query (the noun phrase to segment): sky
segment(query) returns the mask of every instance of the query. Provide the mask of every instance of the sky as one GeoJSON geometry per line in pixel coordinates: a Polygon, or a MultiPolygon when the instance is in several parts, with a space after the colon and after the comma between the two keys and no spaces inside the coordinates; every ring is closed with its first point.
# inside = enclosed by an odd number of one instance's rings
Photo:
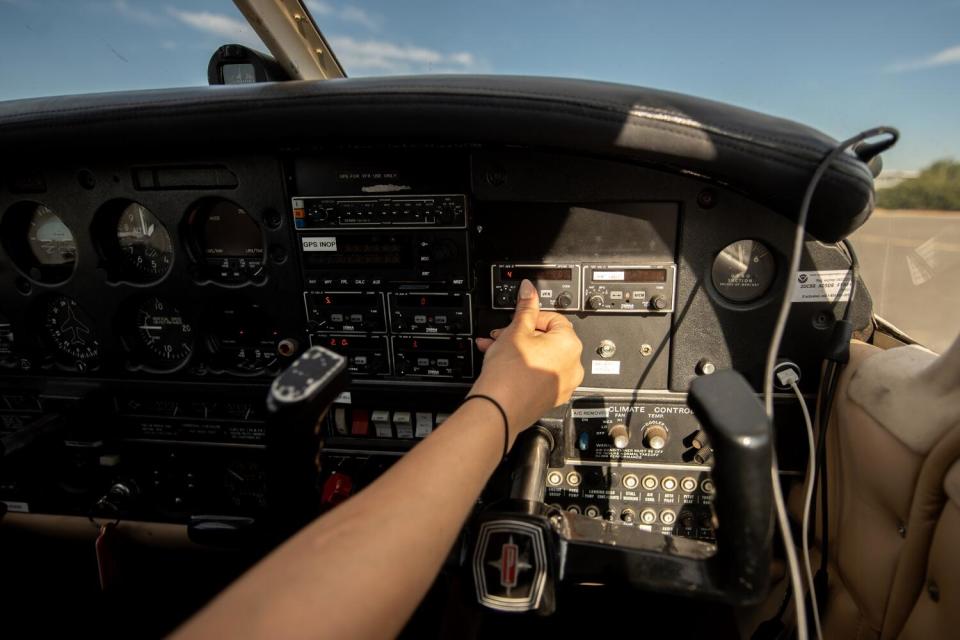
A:
{"type": "MultiPolygon", "coordinates": [[[[940,157],[960,158],[960,0],[831,0],[688,0],[681,2],[554,0],[432,0],[307,0],[307,4],[350,76],[414,73],[488,73],[577,77],[652,87],[705,97],[800,121],[840,139],[876,124],[897,125],[903,135],[899,146],[885,155],[887,169],[919,169],[940,157]]],[[[51,95],[206,84],[207,61],[218,46],[233,41],[265,50],[230,0],[0,0],[0,100],[51,95]]]]}

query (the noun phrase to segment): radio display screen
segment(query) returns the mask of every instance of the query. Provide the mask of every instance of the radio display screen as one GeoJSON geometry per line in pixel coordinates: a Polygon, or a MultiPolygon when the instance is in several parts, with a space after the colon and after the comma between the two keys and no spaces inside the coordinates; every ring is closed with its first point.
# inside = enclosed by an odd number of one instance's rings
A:
{"type": "Polygon", "coordinates": [[[595,270],[592,274],[592,282],[615,282],[638,283],[664,283],[667,279],[667,269],[624,269],[622,270],[595,270]]]}
{"type": "Polygon", "coordinates": [[[519,281],[525,279],[533,281],[573,281],[573,269],[560,267],[500,267],[500,274],[501,281],[519,281]]]}

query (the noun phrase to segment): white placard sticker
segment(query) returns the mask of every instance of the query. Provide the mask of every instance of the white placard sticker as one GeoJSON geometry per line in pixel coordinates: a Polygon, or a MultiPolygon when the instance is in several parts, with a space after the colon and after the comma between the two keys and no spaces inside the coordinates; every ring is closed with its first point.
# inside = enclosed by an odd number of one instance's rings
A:
{"type": "Polygon", "coordinates": [[[14,501],[2,501],[6,504],[8,512],[13,513],[29,513],[30,511],[28,503],[24,502],[14,501]]]}
{"type": "Polygon", "coordinates": [[[585,419],[592,418],[604,418],[608,417],[609,408],[605,407],[600,407],[596,408],[576,408],[572,409],[572,417],[585,419]]]}
{"type": "Polygon", "coordinates": [[[316,251],[331,252],[337,252],[337,241],[336,237],[302,237],[301,239],[303,251],[308,251],[312,252],[316,251]]]}
{"type": "Polygon", "coordinates": [[[620,371],[620,361],[604,360],[592,360],[591,373],[595,375],[619,375],[620,371]]]}
{"type": "Polygon", "coordinates": [[[343,391],[338,394],[334,400],[334,403],[352,404],[352,400],[351,391],[343,391]]]}
{"type": "Polygon", "coordinates": [[[594,271],[592,275],[592,281],[624,281],[624,271],[594,271]]]}
{"type": "Polygon", "coordinates": [[[844,302],[850,300],[851,278],[851,270],[835,270],[815,271],[798,271],[794,285],[792,302],[844,302]]]}

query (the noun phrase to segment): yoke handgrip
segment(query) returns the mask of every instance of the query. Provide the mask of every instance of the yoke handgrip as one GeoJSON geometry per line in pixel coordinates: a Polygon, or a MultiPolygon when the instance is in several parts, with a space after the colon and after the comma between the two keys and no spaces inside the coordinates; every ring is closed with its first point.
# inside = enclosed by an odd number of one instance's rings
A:
{"type": "Polygon", "coordinates": [[[770,477],[773,438],[770,422],[753,390],[740,374],[731,369],[695,379],[689,388],[688,403],[707,434],[714,452],[712,475],[716,490],[714,505],[719,525],[717,531],[717,553],[710,563],[715,579],[733,597],[738,593],[748,597],[765,589],[768,577],[773,531],[772,488],[770,477]]]}

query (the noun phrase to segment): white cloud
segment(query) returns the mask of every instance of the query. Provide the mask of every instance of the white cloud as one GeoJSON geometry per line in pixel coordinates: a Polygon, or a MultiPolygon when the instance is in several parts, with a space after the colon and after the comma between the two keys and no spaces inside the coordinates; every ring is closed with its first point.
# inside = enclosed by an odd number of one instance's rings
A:
{"type": "Polygon", "coordinates": [[[478,63],[474,55],[466,52],[445,53],[428,48],[411,45],[403,45],[381,40],[358,40],[345,36],[334,36],[329,38],[331,46],[349,74],[364,74],[369,73],[390,74],[432,72],[464,72],[476,70],[478,63]]]}
{"type": "Polygon", "coordinates": [[[960,63],[960,45],[955,45],[923,58],[911,61],[894,64],[887,67],[885,71],[892,72],[904,72],[930,68],[960,63]]]}
{"type": "Polygon", "coordinates": [[[305,4],[312,15],[316,16],[319,15],[331,15],[336,10],[329,4],[320,0],[306,0],[305,4]]]}
{"type": "Polygon", "coordinates": [[[162,24],[166,21],[163,16],[146,9],[133,5],[126,0],[113,0],[112,6],[115,11],[122,16],[132,21],[143,24],[152,25],[162,24]]]}
{"type": "Polygon", "coordinates": [[[337,6],[321,0],[306,0],[305,4],[318,23],[322,31],[326,26],[318,17],[330,18],[344,22],[360,25],[372,31],[378,31],[382,24],[382,18],[357,7],[349,5],[343,6],[337,6]]]}
{"type": "MultiPolygon", "coordinates": [[[[350,75],[381,75],[413,73],[458,73],[482,71],[486,67],[474,54],[464,51],[448,53],[425,47],[409,44],[402,44],[380,39],[358,39],[350,36],[332,35],[328,38],[336,55],[350,75]]],[[[168,7],[167,12],[169,17],[194,29],[217,37],[225,41],[234,42],[261,49],[263,45],[252,28],[240,19],[223,14],[206,11],[191,11],[168,7]]],[[[336,12],[341,18],[350,8],[341,9],[320,0],[310,0],[306,5],[317,15],[336,12]]],[[[161,46],[168,49],[180,46],[176,41],[164,41],[161,46]]],[[[124,0],[119,3],[126,5],[124,0]]]]}
{"type": "Polygon", "coordinates": [[[233,42],[257,48],[263,48],[261,41],[253,30],[246,22],[226,15],[204,11],[192,12],[168,7],[169,14],[181,22],[200,31],[223,38],[227,39],[233,42]]]}

